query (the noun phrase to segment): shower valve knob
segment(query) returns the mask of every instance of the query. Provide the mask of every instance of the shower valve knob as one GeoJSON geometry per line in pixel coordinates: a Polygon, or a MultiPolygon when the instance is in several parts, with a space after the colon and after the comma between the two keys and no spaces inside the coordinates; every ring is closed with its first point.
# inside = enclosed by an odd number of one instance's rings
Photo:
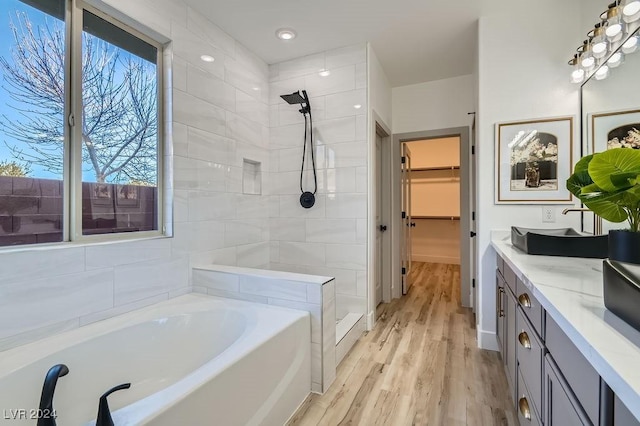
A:
{"type": "Polygon", "coordinates": [[[387,226],[385,225],[381,225],[380,224],[379,229],[381,232],[385,232],[387,230],[387,226]]]}

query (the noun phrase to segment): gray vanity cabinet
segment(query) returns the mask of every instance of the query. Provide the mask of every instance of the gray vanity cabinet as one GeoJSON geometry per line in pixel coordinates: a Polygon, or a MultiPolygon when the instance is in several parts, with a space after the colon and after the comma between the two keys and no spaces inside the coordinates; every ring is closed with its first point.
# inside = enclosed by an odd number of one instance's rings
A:
{"type": "Polygon", "coordinates": [[[573,426],[592,425],[592,423],[582,409],[575,396],[550,355],[548,353],[545,357],[544,368],[544,422],[545,426],[573,426]]]}
{"type": "Polygon", "coordinates": [[[614,420],[613,422],[614,426],[640,426],[640,423],[633,415],[617,396],[615,396],[614,403],[614,420]]]}
{"type": "Polygon", "coordinates": [[[521,425],[567,426],[576,425],[619,426],[640,426],[638,422],[629,422],[633,417],[618,400],[614,422],[614,396],[599,375],[570,339],[547,313],[532,293],[516,275],[506,262],[498,256],[496,275],[496,311],[498,342],[511,393],[521,425]]]}
{"type": "MultiPolygon", "coordinates": [[[[511,392],[511,397],[515,402],[516,394],[516,373],[517,369],[516,352],[516,299],[512,291],[515,286],[515,282],[510,285],[502,275],[504,267],[509,268],[505,264],[500,264],[496,273],[496,308],[497,330],[498,342],[500,351],[511,392]]],[[[510,270],[504,274],[511,279],[515,280],[515,274],[510,270]]]]}

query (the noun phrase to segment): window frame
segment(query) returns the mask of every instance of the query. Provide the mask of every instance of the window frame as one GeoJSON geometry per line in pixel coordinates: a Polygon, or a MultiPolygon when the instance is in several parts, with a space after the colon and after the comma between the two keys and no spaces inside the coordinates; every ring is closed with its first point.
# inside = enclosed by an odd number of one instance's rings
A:
{"type": "Polygon", "coordinates": [[[65,87],[66,95],[65,118],[66,116],[65,134],[63,186],[63,241],[57,244],[72,242],[84,243],[133,240],[166,236],[165,213],[165,191],[164,178],[165,154],[164,150],[165,132],[164,93],[164,45],[102,11],[80,0],[67,0],[65,53],[66,67],[65,87]],[[157,114],[157,207],[157,230],[139,231],[84,235],[82,225],[82,128],[81,124],[83,104],[82,94],[82,57],[83,13],[84,9],[153,46],[157,49],[156,66],[157,114]]]}

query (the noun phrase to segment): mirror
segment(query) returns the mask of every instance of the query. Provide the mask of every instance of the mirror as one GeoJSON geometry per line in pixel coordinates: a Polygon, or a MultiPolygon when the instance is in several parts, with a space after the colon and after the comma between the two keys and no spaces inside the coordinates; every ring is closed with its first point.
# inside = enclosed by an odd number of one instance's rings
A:
{"type": "MultiPolygon", "coordinates": [[[[629,33],[629,38],[610,56],[608,76],[603,79],[599,79],[597,70],[581,87],[582,156],[608,149],[622,146],[636,149],[640,149],[640,31],[635,24],[636,30],[629,33]],[[622,60],[618,65],[614,62],[618,57],[619,53],[622,60]],[[630,46],[635,43],[635,47],[630,46]]],[[[593,233],[595,216],[591,213],[586,213],[583,217],[583,232],[593,233]]],[[[611,223],[604,220],[602,232],[606,233],[611,229],[620,229],[625,227],[625,223],[611,223]]]]}

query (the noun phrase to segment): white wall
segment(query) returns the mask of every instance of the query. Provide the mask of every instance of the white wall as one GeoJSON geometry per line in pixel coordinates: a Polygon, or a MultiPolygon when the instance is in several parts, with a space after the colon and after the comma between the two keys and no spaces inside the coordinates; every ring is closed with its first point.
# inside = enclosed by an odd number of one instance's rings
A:
{"type": "MultiPolygon", "coordinates": [[[[336,277],[336,315],[340,319],[350,312],[364,314],[366,310],[367,280],[367,184],[368,174],[367,111],[367,52],[365,43],[316,54],[270,66],[270,118],[271,134],[270,143],[271,167],[269,177],[271,260],[271,269],[336,277]],[[301,160],[303,151],[304,120],[297,107],[285,103],[279,96],[306,88],[311,102],[314,130],[314,140],[318,173],[318,188],[315,205],[309,209],[302,208],[299,203],[300,191],[299,184],[301,160]],[[325,68],[332,73],[324,78],[317,73],[325,68]],[[353,105],[362,105],[357,110],[353,105]]],[[[311,163],[308,159],[305,169],[305,191],[313,190],[311,163]]]]}
{"type": "Polygon", "coordinates": [[[388,79],[371,45],[368,45],[368,62],[369,84],[369,94],[371,110],[376,112],[380,118],[390,130],[392,127],[392,89],[388,79]]]}
{"type": "MultiPolygon", "coordinates": [[[[580,13],[580,2],[576,0],[561,2],[542,0],[532,7],[531,3],[520,2],[509,5],[509,12],[481,17],[479,24],[479,92],[477,156],[478,166],[478,262],[479,286],[478,341],[483,348],[496,348],[495,335],[495,253],[489,246],[491,229],[507,229],[511,225],[530,227],[561,227],[570,226],[578,229],[580,224],[579,216],[562,216],[560,212],[564,206],[555,206],[557,222],[553,224],[542,224],[542,207],[529,205],[494,205],[495,172],[494,123],[513,120],[572,115],[578,119],[579,105],[578,87],[569,82],[569,68],[566,64],[584,31],[575,15],[580,13]]],[[[574,162],[579,158],[579,139],[574,139],[574,162]]]]}
{"type": "MultiPolygon", "coordinates": [[[[389,206],[385,206],[385,196],[391,196],[391,185],[392,163],[395,159],[393,155],[392,142],[392,88],[372,46],[368,43],[367,48],[368,86],[369,102],[367,134],[368,146],[368,180],[367,189],[369,196],[368,202],[367,229],[368,246],[367,251],[368,262],[367,275],[370,279],[368,286],[367,319],[367,328],[372,329],[375,323],[375,310],[377,305],[374,281],[379,280],[392,288],[396,285],[397,275],[392,272],[393,257],[399,254],[385,252],[391,251],[391,233],[383,233],[378,240],[377,219],[376,214],[380,214],[381,221],[390,223],[392,217],[389,206]],[[377,170],[377,126],[382,127],[389,136],[381,139],[380,154],[380,161],[381,170],[377,170]],[[382,277],[376,278],[376,255],[378,241],[382,246],[382,277]],[[382,187],[378,188],[376,184],[378,175],[382,181],[382,187]],[[381,204],[382,212],[377,212],[377,204],[381,204]],[[378,203],[378,196],[383,196],[382,202],[378,203]]],[[[383,299],[386,291],[383,288],[383,299]]]]}
{"type": "Polygon", "coordinates": [[[246,158],[263,162],[263,169],[268,169],[268,67],[228,35],[180,1],[162,0],[145,1],[109,0],[108,4],[173,42],[167,55],[172,89],[167,101],[172,103],[173,120],[167,123],[170,147],[166,161],[173,163],[174,237],[142,241],[80,246],[62,243],[54,248],[34,247],[0,251],[0,351],[40,336],[82,325],[188,292],[190,262],[210,262],[253,267],[268,266],[268,197],[242,194],[242,160],[246,158]],[[216,61],[208,65],[199,59],[202,54],[214,55],[216,61]]]}
{"type": "Polygon", "coordinates": [[[468,113],[474,111],[474,87],[472,74],[463,76],[423,83],[393,88],[392,96],[393,114],[393,134],[469,126],[472,120],[468,113]]]}

